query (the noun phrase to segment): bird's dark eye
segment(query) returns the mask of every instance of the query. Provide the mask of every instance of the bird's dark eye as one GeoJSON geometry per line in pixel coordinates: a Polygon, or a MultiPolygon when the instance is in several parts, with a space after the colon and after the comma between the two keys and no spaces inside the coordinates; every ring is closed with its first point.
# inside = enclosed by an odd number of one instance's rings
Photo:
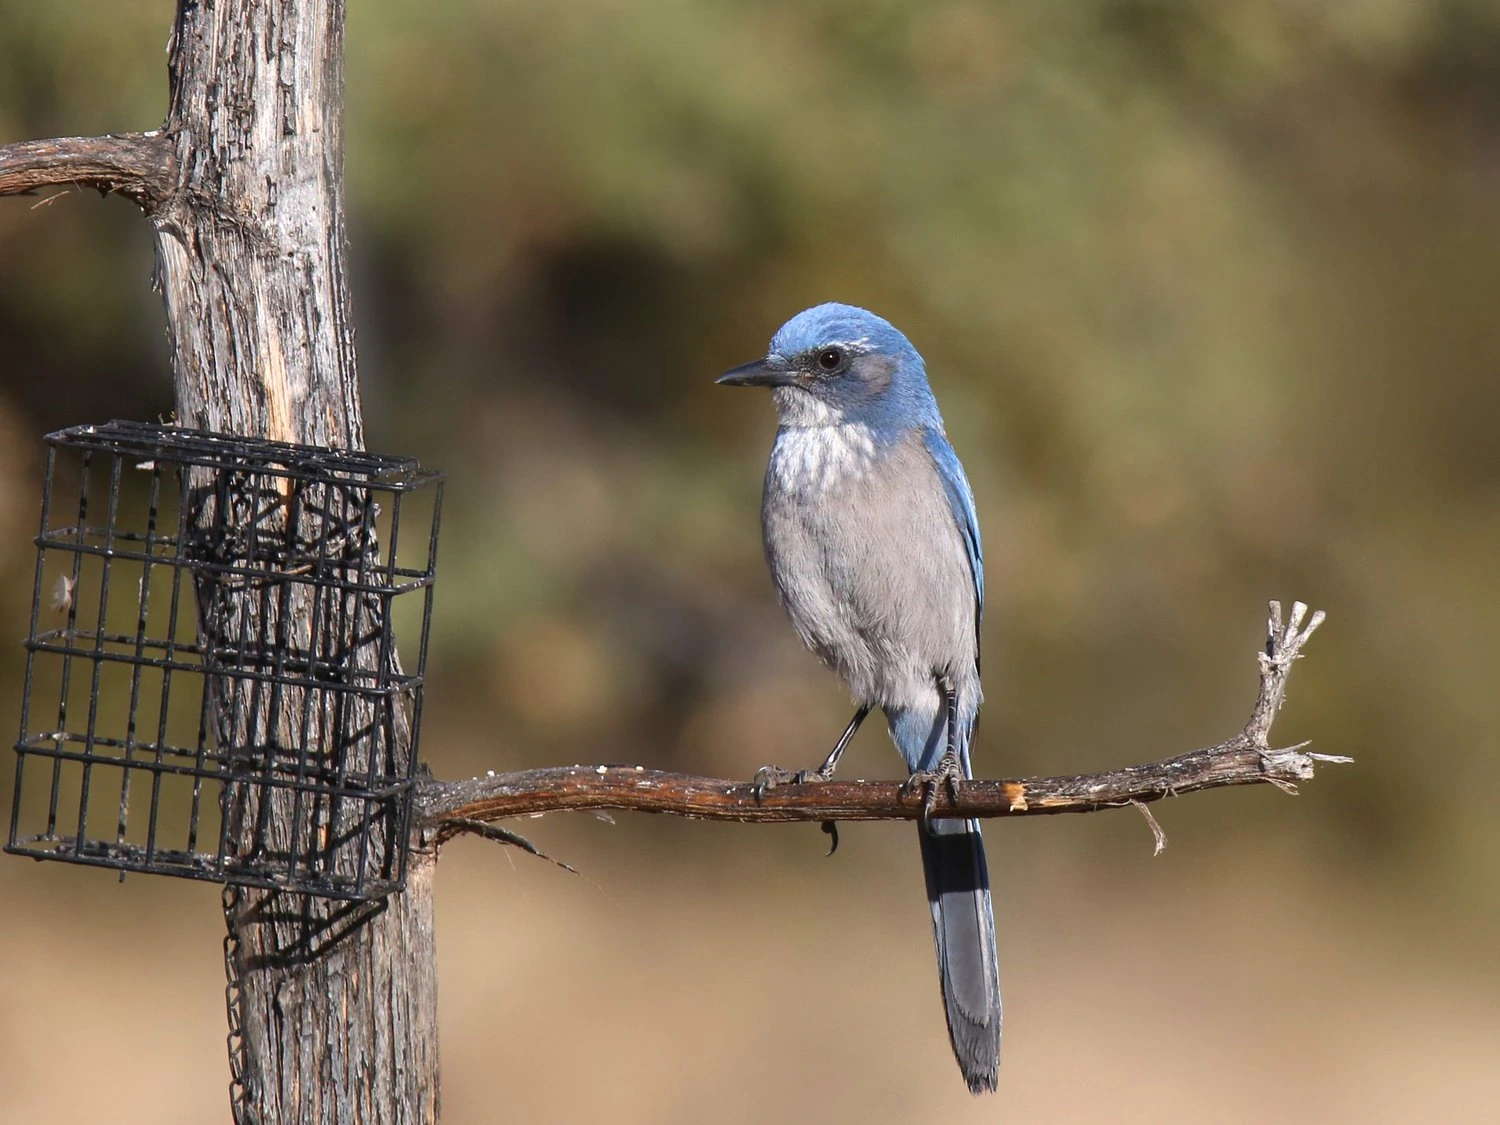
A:
{"type": "Polygon", "coordinates": [[[837,370],[844,360],[844,352],[838,348],[828,348],[821,351],[817,357],[817,362],[822,371],[829,372],[837,370]]]}

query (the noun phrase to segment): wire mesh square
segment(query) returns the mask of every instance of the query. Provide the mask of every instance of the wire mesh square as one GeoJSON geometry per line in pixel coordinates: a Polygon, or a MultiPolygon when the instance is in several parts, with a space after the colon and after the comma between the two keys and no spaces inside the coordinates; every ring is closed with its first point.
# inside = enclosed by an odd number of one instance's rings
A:
{"type": "Polygon", "coordinates": [[[376,899],[404,886],[442,494],[442,476],[404,458],[254,440],[166,426],[114,421],[50,434],[11,819],[6,851],[34,857],[356,900],[376,899]],[[396,647],[397,628],[414,641],[405,668],[396,647]]]}

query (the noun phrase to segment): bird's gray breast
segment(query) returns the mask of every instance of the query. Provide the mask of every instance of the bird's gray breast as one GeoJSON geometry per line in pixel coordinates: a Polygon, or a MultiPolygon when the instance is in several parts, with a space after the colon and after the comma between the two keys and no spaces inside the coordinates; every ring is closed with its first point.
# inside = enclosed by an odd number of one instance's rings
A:
{"type": "Polygon", "coordinates": [[[975,597],[972,573],[955,518],[920,431],[886,436],[856,423],[786,428],[779,430],[767,474],[763,507],[763,531],[767,557],[779,597],[804,641],[845,679],[857,701],[890,707],[932,703],[935,679],[945,677],[977,707],[978,681],[975,665],[975,597]]]}

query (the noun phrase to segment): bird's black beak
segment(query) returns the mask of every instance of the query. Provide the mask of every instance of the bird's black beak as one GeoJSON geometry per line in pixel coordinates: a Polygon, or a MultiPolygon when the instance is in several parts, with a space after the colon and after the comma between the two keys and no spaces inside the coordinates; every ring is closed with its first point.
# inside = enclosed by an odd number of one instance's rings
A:
{"type": "Polygon", "coordinates": [[[795,383],[795,372],[783,364],[764,358],[737,367],[720,376],[716,381],[717,384],[729,386],[768,387],[788,386],[795,383]]]}

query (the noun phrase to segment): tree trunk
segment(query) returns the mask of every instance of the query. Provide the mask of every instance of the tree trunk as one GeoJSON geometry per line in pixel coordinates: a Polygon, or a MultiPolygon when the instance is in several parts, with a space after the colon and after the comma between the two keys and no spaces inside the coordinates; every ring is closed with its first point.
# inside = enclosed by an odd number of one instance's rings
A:
{"type": "MultiPolygon", "coordinates": [[[[175,159],[179,182],[149,213],[156,230],[157,280],[165,300],[179,420],[187,426],[329,446],[361,447],[362,427],[351,319],[344,270],[346,252],[342,194],[343,0],[181,0],[170,46],[171,102],[163,138],[175,159]]],[[[272,892],[248,891],[226,895],[235,1120],[258,1125],[433,1122],[438,1116],[438,1067],[431,853],[412,854],[407,889],[374,912],[272,892]]],[[[266,700],[245,700],[249,724],[275,729],[266,700]]],[[[271,833],[292,833],[289,808],[271,799],[271,833]]],[[[409,753],[409,730],[396,731],[399,754],[409,753]]],[[[292,607],[290,629],[308,631],[292,607]]]]}

